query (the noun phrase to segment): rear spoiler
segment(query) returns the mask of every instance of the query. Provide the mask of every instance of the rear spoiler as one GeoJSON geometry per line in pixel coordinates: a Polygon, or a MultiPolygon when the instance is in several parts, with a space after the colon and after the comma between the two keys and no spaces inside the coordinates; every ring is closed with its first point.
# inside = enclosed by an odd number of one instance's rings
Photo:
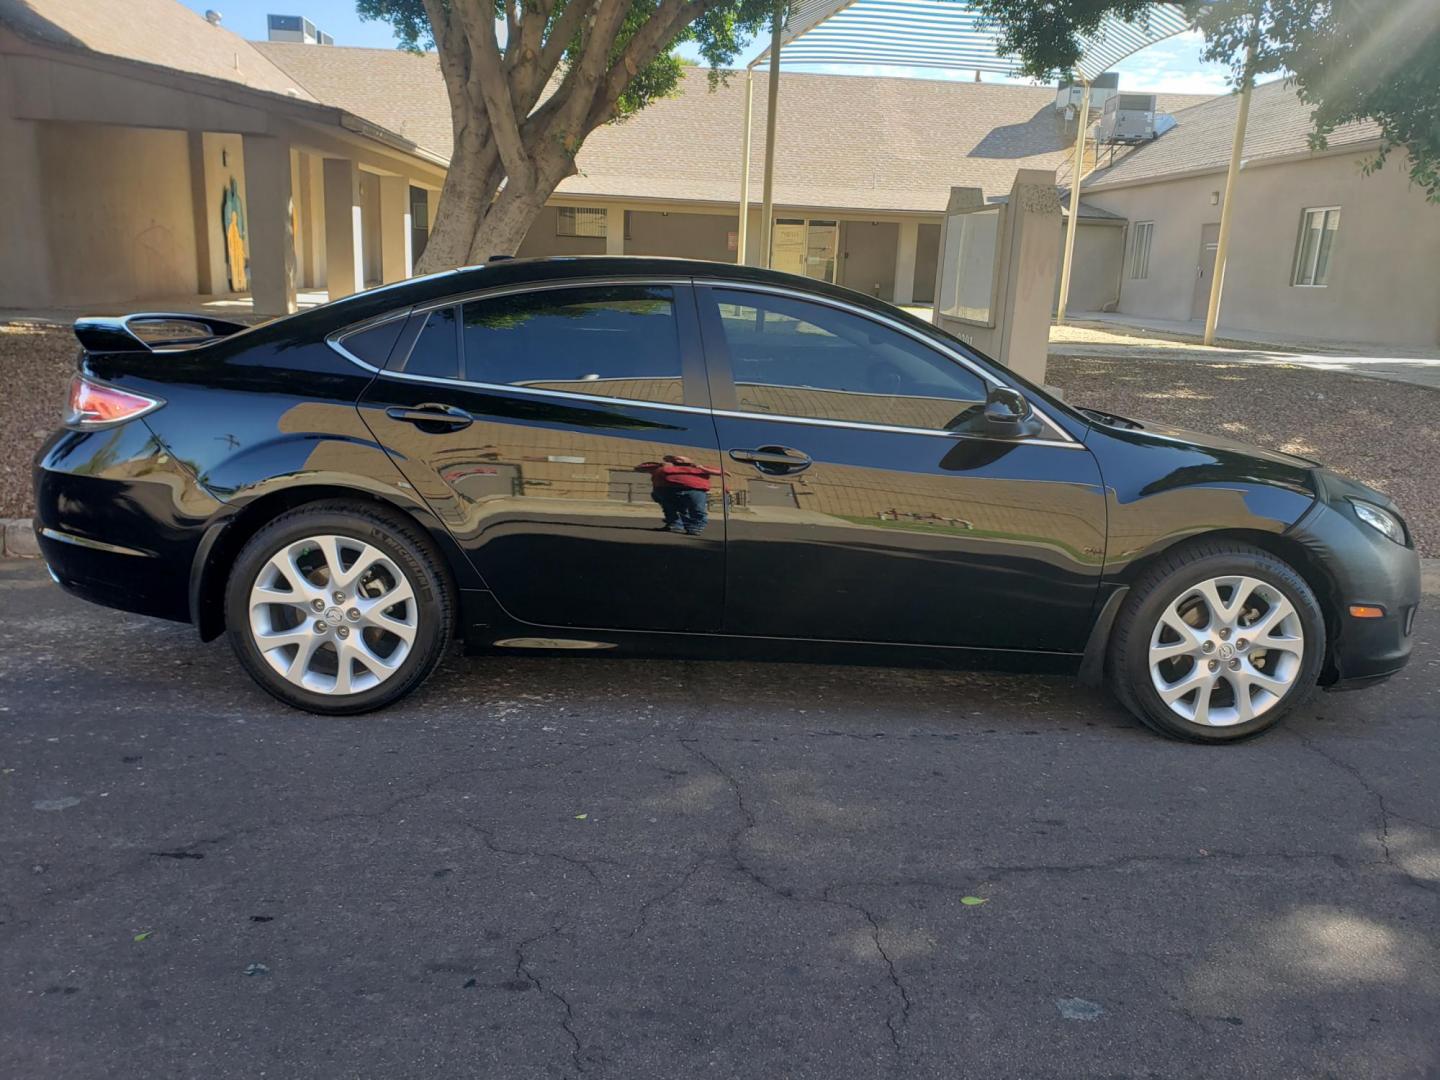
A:
{"type": "Polygon", "coordinates": [[[199,347],[248,329],[248,325],[210,316],[181,313],[138,313],[119,317],[82,317],[75,322],[73,331],[86,353],[158,352],[199,347]]]}

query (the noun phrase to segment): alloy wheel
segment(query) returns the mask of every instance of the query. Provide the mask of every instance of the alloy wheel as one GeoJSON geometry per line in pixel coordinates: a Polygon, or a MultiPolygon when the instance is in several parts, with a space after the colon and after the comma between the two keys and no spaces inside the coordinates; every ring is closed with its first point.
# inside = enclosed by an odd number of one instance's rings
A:
{"type": "Polygon", "coordinates": [[[1184,721],[1205,726],[1231,726],[1250,722],[1277,705],[1294,685],[1301,670],[1305,644],[1300,613],[1278,588],[1255,577],[1231,575],[1207,579],[1186,589],[1164,608],[1151,635],[1148,659],[1153,686],[1166,707],[1184,721]]]}
{"type": "Polygon", "coordinates": [[[391,558],[375,546],[350,537],[324,533],[291,542],[272,555],[256,577],[249,595],[249,625],[254,643],[265,660],[290,683],[308,691],[330,695],[354,694],[372,689],[394,675],[409,655],[418,631],[418,606],[411,582],[391,558]]]}

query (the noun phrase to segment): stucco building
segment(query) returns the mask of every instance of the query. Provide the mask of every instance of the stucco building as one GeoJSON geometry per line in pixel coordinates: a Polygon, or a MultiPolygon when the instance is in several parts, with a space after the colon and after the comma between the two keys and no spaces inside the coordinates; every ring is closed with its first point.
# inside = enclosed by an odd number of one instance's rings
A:
{"type": "MultiPolygon", "coordinates": [[[[252,294],[259,311],[289,310],[298,287],[337,295],[408,275],[424,244],[452,147],[449,106],[434,56],[296,42],[248,42],[171,0],[99,5],[80,0],[0,0],[0,185],[0,308],[135,304],[158,298],[252,294]]],[[[1051,170],[1067,188],[1075,130],[1052,88],[966,82],[789,74],[782,76],[772,263],[903,304],[934,301],[942,218],[953,187],[977,188],[991,201],[1005,197],[1020,170],[1051,170]]],[[[1376,146],[1376,129],[1361,123],[1337,132],[1324,153],[1307,149],[1308,112],[1282,84],[1256,89],[1221,319],[1222,330],[1427,345],[1440,341],[1440,211],[1408,186],[1401,161],[1365,178],[1358,165],[1376,146]]],[[[695,68],[675,95],[594,134],[520,249],[523,255],[625,253],[737,260],[743,80],[712,80],[695,68]]],[[[1177,121],[1165,134],[1138,148],[1089,147],[1093,171],[1083,185],[1070,311],[1106,310],[1177,321],[1202,315],[1236,99],[1159,95],[1155,108],[1177,121]]],[[[766,86],[757,85],[750,188],[760,188],[766,86]]],[[[760,206],[750,206],[747,261],[760,262],[760,206]]]]}

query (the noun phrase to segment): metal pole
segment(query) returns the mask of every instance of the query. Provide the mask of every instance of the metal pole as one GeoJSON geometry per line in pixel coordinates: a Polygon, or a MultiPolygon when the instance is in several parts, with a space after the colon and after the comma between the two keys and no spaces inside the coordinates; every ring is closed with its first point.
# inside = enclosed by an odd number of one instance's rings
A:
{"type": "Polygon", "coordinates": [[[743,265],[747,263],[748,215],[750,201],[750,174],[751,132],[753,117],[753,68],[747,68],[744,98],[744,122],[742,138],[742,156],[737,236],[737,264],[743,265]]]}
{"type": "Polygon", "coordinates": [[[766,140],[762,197],[761,266],[769,268],[771,264],[771,256],[773,217],[773,176],[779,88],[781,40],[785,17],[785,0],[776,0],[773,11],[768,88],[766,140]]]}
{"type": "Polygon", "coordinates": [[[1077,120],[1077,132],[1070,185],[1069,212],[1063,259],[1056,324],[1063,325],[1066,319],[1070,286],[1073,255],[1079,216],[1080,188],[1084,164],[1084,146],[1087,129],[1092,86],[1088,80],[1082,80],[1083,89],[1080,109],[1077,120]]]}
{"type": "Polygon", "coordinates": [[[1242,155],[1253,82],[1253,68],[1256,50],[1256,42],[1253,35],[1247,50],[1245,77],[1242,88],[1225,185],[1216,254],[1204,333],[1204,345],[1214,345],[1228,253],[1230,231],[1233,220],[1233,197],[1242,155]]]}

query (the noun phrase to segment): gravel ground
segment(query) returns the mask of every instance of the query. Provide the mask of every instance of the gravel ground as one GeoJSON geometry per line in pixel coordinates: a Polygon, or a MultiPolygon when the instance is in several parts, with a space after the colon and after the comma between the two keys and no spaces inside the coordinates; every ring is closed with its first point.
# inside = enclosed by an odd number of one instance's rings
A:
{"type": "MultiPolygon", "coordinates": [[[[1176,354],[1119,358],[1051,356],[1048,381],[1063,388],[1070,402],[1194,429],[1222,433],[1254,444],[1316,458],[1341,473],[1377,487],[1394,497],[1411,520],[1425,556],[1440,556],[1440,483],[1432,464],[1440,461],[1440,391],[1283,364],[1252,364],[1221,359],[1176,343],[1176,354]]],[[[0,517],[26,516],[32,513],[30,463],[37,447],[56,425],[74,366],[75,342],[69,329],[13,323],[0,325],[0,368],[5,392],[0,407],[0,517]]]]}
{"type": "Polygon", "coordinates": [[[0,323],[0,447],[0,518],[29,516],[32,512],[31,461],[41,442],[58,426],[74,369],[77,347],[73,334],[67,329],[20,323],[0,323]]]}
{"type": "Polygon", "coordinates": [[[1255,445],[1314,458],[1342,474],[1382,490],[1397,501],[1415,531],[1423,556],[1440,556],[1440,480],[1433,466],[1440,461],[1440,393],[1427,388],[1283,364],[1257,364],[1209,359],[1199,354],[1177,354],[1176,358],[1153,356],[1110,359],[1051,355],[1046,381],[1062,388],[1069,402],[1204,432],[1223,434],[1255,445]]]}

